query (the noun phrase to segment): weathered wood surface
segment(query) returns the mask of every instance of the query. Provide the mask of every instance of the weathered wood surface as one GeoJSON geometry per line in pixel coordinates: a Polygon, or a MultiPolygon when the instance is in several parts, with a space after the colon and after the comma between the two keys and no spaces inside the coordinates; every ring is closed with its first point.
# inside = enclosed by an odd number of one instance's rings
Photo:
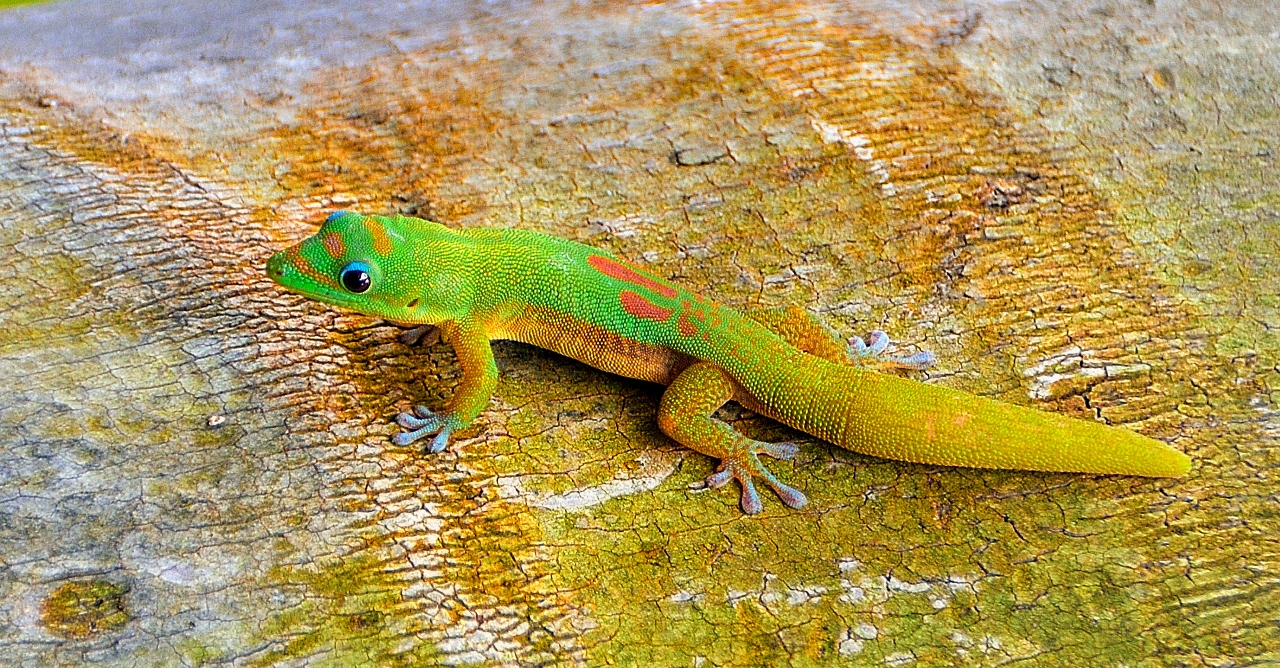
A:
{"type": "MultiPolygon", "coordinates": [[[[1276,438],[1280,430],[1280,116],[1280,13],[1261,4],[1151,1],[1119,3],[686,3],[637,5],[364,3],[65,2],[0,12],[0,303],[0,665],[903,665],[1274,666],[1280,653],[1276,438]],[[928,381],[1121,425],[1170,441],[1196,460],[1191,476],[1175,481],[943,469],[872,460],[807,440],[798,460],[775,469],[810,495],[811,508],[742,517],[733,494],[690,491],[712,465],[665,440],[652,423],[659,390],[518,345],[497,346],[503,378],[493,405],[449,453],[435,457],[388,444],[394,410],[445,399],[459,374],[447,348],[402,346],[394,327],[280,293],[260,271],[270,251],[303,236],[332,208],[423,214],[457,226],[526,226],[609,247],[730,305],[804,304],[850,334],[882,326],[906,346],[940,354],[928,381]]],[[[724,415],[763,439],[795,436],[769,422],[727,409],[724,415]]]]}

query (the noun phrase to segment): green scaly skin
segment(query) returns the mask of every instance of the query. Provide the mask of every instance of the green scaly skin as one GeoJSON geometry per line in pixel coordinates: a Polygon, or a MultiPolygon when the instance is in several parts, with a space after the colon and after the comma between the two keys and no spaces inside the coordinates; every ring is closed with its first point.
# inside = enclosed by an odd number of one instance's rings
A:
{"type": "MultiPolygon", "coordinates": [[[[340,212],[330,215],[317,234],[269,259],[267,274],[285,288],[320,301],[397,322],[435,325],[457,353],[465,376],[449,405],[437,414],[421,407],[396,419],[406,430],[393,439],[403,445],[435,433],[430,451],[443,451],[452,432],[471,423],[488,403],[498,378],[489,341],[509,338],[540,346],[617,374],[667,385],[658,413],[659,427],[676,441],[721,461],[706,483],[717,488],[735,478],[742,486],[741,507],[750,514],[763,508],[752,479],[763,479],[789,507],[806,505],[804,494],[780,482],[759,461],[758,454],[787,459],[795,453],[795,445],[764,443],[743,437],[710,414],[729,400],[852,451],[904,461],[951,466],[1153,476],[1181,476],[1189,470],[1190,458],[1165,444],[1127,430],[1064,417],[873,371],[857,361],[869,352],[860,340],[851,348],[802,308],[780,309],[743,314],[710,302],[601,250],[548,235],[519,230],[455,230],[421,219],[340,212]]],[[[896,362],[900,366],[923,367],[931,358],[920,356],[896,362]]]]}

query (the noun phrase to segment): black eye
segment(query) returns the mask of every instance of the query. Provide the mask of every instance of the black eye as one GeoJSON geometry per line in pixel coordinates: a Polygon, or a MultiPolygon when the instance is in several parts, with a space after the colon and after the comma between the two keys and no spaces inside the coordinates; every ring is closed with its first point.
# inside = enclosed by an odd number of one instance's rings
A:
{"type": "Polygon", "coordinates": [[[370,270],[369,266],[361,262],[352,262],[344,267],[341,271],[340,278],[343,285],[348,291],[358,294],[366,292],[370,288],[371,284],[370,270]]]}

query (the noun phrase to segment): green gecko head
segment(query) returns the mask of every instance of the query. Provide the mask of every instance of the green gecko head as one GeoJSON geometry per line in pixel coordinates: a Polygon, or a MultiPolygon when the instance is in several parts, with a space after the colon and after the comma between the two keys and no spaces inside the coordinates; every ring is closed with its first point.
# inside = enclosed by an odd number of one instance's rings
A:
{"type": "Polygon", "coordinates": [[[333,305],[404,323],[434,323],[451,318],[464,301],[459,293],[462,283],[447,258],[457,256],[448,246],[449,230],[439,224],[407,217],[368,216],[339,210],[329,216],[316,234],[272,256],[266,266],[267,276],[287,290],[333,305]]]}

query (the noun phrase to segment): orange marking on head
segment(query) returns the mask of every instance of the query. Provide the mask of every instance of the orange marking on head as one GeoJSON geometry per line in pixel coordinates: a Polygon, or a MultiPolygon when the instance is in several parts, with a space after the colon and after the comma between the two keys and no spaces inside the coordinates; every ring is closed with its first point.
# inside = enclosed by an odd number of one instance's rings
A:
{"type": "Polygon", "coordinates": [[[379,256],[386,256],[391,252],[392,244],[391,240],[382,224],[376,220],[366,217],[361,220],[372,238],[373,245],[373,249],[379,256]]]}
{"type": "Polygon", "coordinates": [[[692,336],[698,333],[698,329],[689,318],[687,312],[681,312],[678,322],[678,331],[683,336],[692,336]]]}
{"type": "Polygon", "coordinates": [[[658,281],[658,279],[647,276],[618,262],[603,256],[593,255],[588,258],[587,262],[594,268],[607,276],[651,290],[666,298],[674,298],[677,294],[675,289],[658,281]]]}
{"type": "Polygon", "coordinates": [[[637,293],[625,290],[620,293],[619,299],[624,310],[628,313],[638,318],[649,319],[659,321],[666,321],[675,310],[658,306],[637,293]]]}
{"type": "Polygon", "coordinates": [[[299,246],[293,246],[287,250],[287,256],[292,266],[307,277],[319,283],[332,287],[338,287],[333,278],[315,269],[301,252],[299,246]]]}
{"type": "Polygon", "coordinates": [[[692,315],[696,318],[701,321],[705,321],[706,317],[702,308],[698,307],[693,311],[692,315]]]}
{"type": "Polygon", "coordinates": [[[345,254],[345,243],[340,235],[334,232],[330,232],[325,234],[322,240],[324,247],[331,257],[336,260],[340,260],[345,254]]]}

